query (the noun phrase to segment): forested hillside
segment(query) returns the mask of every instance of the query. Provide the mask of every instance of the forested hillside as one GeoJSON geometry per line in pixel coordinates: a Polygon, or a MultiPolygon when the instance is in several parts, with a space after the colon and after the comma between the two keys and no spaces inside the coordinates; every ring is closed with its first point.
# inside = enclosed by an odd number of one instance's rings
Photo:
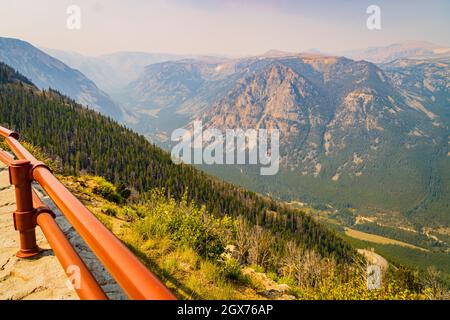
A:
{"type": "Polygon", "coordinates": [[[211,177],[190,166],[173,164],[168,153],[151,144],[143,137],[109,119],[79,105],[55,91],[40,91],[28,80],[5,65],[0,64],[0,125],[19,131],[25,144],[40,159],[52,165],[68,188],[109,228],[137,254],[180,298],[233,299],[416,299],[446,295],[442,286],[433,291],[423,274],[403,267],[386,269],[383,287],[379,290],[367,290],[365,279],[365,263],[344,240],[300,210],[285,206],[273,200],[211,177]]]}
{"type": "Polygon", "coordinates": [[[26,78],[16,71],[9,67],[5,64],[1,62],[0,63],[0,84],[15,83],[20,83],[20,82],[24,84],[33,85],[31,81],[26,78]]]}
{"type": "Polygon", "coordinates": [[[109,119],[83,107],[54,91],[39,91],[32,87],[24,87],[18,80],[23,79],[6,65],[1,65],[0,92],[0,124],[21,133],[22,138],[41,148],[59,162],[64,173],[77,175],[81,172],[102,176],[116,184],[121,183],[135,190],[143,197],[146,192],[154,188],[163,188],[167,196],[172,197],[179,202],[185,194],[188,202],[192,201],[199,205],[205,205],[208,211],[218,216],[242,217],[253,225],[260,225],[274,233],[277,239],[276,250],[281,250],[289,240],[295,240],[303,248],[315,250],[323,256],[333,257],[339,262],[350,262],[354,254],[353,249],[331,232],[300,211],[286,207],[272,200],[210,177],[190,166],[173,164],[169,154],[151,144],[143,137],[109,119]]]}

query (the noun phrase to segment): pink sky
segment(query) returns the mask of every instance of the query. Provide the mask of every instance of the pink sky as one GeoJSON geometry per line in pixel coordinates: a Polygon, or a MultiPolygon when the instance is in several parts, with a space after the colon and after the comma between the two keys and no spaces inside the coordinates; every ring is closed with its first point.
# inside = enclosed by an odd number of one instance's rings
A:
{"type": "Polygon", "coordinates": [[[209,1],[181,0],[164,1],[156,0],[151,1],[135,0],[122,1],[116,0],[44,0],[36,1],[14,0],[0,0],[0,36],[20,38],[38,46],[77,52],[90,55],[95,55],[117,51],[134,51],[240,55],[257,54],[272,49],[291,51],[302,51],[313,48],[333,52],[370,46],[384,45],[405,40],[426,40],[450,47],[450,10],[449,1],[383,1],[306,1],[275,0],[261,1],[225,1],[213,0],[209,1]],[[372,3],[378,2],[382,10],[382,31],[368,31],[365,23],[367,16],[365,9],[372,3]],[[80,5],[82,28],[76,31],[66,29],[66,10],[69,4],[80,5]]]}

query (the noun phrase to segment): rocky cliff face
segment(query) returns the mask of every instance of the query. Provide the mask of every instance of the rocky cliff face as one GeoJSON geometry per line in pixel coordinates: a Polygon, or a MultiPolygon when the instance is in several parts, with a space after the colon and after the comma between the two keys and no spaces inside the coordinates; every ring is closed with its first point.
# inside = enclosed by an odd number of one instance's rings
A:
{"type": "MultiPolygon", "coordinates": [[[[169,119],[174,119],[183,114],[184,120],[177,123],[187,124],[194,119],[201,119],[206,127],[239,129],[278,128],[281,134],[281,165],[287,176],[262,183],[254,176],[249,186],[270,193],[275,192],[286,198],[304,197],[312,200],[359,204],[376,208],[381,205],[384,209],[404,210],[410,214],[432,210],[441,221],[448,221],[445,212],[448,187],[442,177],[448,177],[447,154],[449,118],[449,69],[448,62],[431,60],[402,60],[378,66],[366,61],[354,61],[343,57],[285,54],[276,56],[270,55],[242,59],[210,62],[194,61],[174,62],[158,65],[157,85],[150,80],[135,82],[149,86],[158,97],[167,97],[158,101],[158,111],[166,110],[169,119]],[[432,202],[441,204],[430,210],[432,202]],[[169,99],[170,91],[175,94],[169,99]]],[[[241,167],[240,180],[250,172],[241,167]]]]}

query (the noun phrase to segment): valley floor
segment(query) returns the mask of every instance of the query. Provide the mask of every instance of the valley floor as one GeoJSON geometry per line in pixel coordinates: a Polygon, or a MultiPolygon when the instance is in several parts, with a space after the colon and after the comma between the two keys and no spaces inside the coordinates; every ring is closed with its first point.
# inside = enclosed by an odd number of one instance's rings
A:
{"type": "Polygon", "coordinates": [[[414,249],[425,251],[429,251],[429,250],[412,245],[408,243],[396,240],[381,236],[364,232],[356,230],[349,228],[345,228],[345,234],[351,237],[358,239],[376,243],[383,244],[390,244],[402,246],[414,249]]]}

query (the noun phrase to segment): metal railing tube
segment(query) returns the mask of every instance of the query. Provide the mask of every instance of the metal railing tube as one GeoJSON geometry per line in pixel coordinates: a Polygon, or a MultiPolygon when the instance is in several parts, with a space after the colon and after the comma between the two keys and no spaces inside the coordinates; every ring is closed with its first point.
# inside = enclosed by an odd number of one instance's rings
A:
{"type": "MultiPolygon", "coordinates": [[[[39,225],[65,272],[69,277],[72,275],[69,271],[75,266],[74,272],[80,273],[74,277],[77,283],[73,286],[80,298],[84,300],[104,300],[108,299],[107,297],[83,261],[76,252],[54,219],[53,214],[45,205],[41,200],[32,187],[31,189],[32,205],[33,209],[38,209],[35,213],[35,220],[32,226],[39,225]]],[[[9,154],[4,151],[0,150],[0,161],[4,163],[9,167],[15,164],[14,160],[9,154]]],[[[25,178],[29,181],[28,173],[25,178]]],[[[32,255],[25,257],[32,257],[32,255]]]]}
{"type": "Polygon", "coordinates": [[[0,162],[2,162],[8,166],[9,167],[12,163],[14,159],[13,158],[9,156],[9,154],[2,150],[0,150],[0,162]]]}
{"type": "Polygon", "coordinates": [[[104,265],[130,298],[137,299],[174,299],[173,294],[128,250],[122,242],[118,239],[76,198],[44,167],[36,167],[33,173],[34,177],[58,207],[104,265]]]}
{"type": "Polygon", "coordinates": [[[50,214],[44,212],[38,215],[36,220],[65,272],[71,281],[74,288],[81,300],[107,300],[108,298],[86,266],[66,238],[64,234],[50,214]]]}
{"type": "Polygon", "coordinates": [[[18,140],[19,139],[19,135],[18,133],[5,128],[0,126],[0,136],[7,137],[12,137],[18,140]]]}
{"type": "Polygon", "coordinates": [[[17,158],[29,160],[32,166],[32,176],[38,182],[99,259],[129,297],[133,299],[171,300],[176,299],[169,289],[152,273],[144,266],[134,254],[101,223],[79,200],[67,190],[61,182],[52,174],[46,166],[41,163],[12,136],[7,136],[5,140],[17,158]]]}
{"type": "Polygon", "coordinates": [[[19,159],[24,159],[30,161],[32,165],[35,165],[40,162],[26,149],[20,144],[20,142],[13,137],[9,136],[5,138],[6,143],[7,143],[11,150],[16,156],[19,159]]]}
{"type": "Polygon", "coordinates": [[[42,201],[34,190],[32,190],[33,205],[39,212],[36,219],[36,223],[41,229],[64,270],[70,279],[73,279],[72,284],[80,299],[85,300],[107,300],[108,298],[100,286],[83,261],[70,243],[61,229],[54,219],[54,214],[42,201]]]}

